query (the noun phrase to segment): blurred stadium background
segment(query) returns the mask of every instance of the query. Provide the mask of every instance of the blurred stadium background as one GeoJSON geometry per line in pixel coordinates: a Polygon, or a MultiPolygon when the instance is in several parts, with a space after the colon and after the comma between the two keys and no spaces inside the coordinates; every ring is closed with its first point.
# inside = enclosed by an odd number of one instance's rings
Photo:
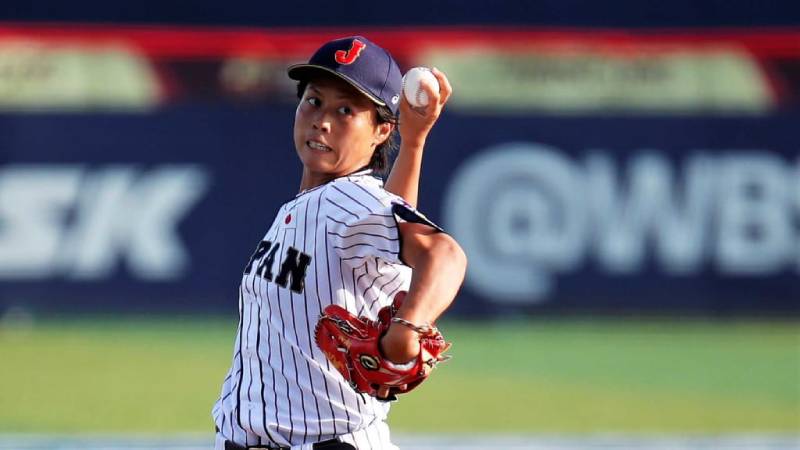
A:
{"type": "Polygon", "coordinates": [[[422,6],[371,2],[279,4],[195,0],[191,6],[153,2],[2,2],[0,15],[0,449],[196,449],[212,447],[210,410],[229,362],[236,323],[235,289],[243,266],[271,218],[273,208],[296,191],[299,169],[290,140],[295,97],[284,67],[307,57],[324,39],[360,33],[390,49],[405,70],[418,65],[439,67],[449,75],[456,92],[428,143],[419,208],[457,237],[471,258],[467,283],[442,324],[456,355],[428,383],[396,404],[389,421],[402,448],[800,448],[800,8],[795,2],[702,0],[585,2],[563,1],[504,2],[444,1],[422,6]]]}

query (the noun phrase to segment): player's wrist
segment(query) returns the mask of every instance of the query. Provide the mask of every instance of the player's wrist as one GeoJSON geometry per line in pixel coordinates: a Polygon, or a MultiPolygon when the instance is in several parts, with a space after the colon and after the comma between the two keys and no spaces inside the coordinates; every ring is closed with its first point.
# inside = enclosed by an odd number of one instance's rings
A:
{"type": "Polygon", "coordinates": [[[420,154],[424,151],[426,140],[426,136],[411,136],[405,137],[401,135],[400,153],[413,154],[420,154]]]}
{"type": "Polygon", "coordinates": [[[404,364],[416,358],[420,351],[419,335],[414,331],[398,323],[392,323],[384,336],[381,340],[381,350],[388,361],[398,364],[404,364]]]}

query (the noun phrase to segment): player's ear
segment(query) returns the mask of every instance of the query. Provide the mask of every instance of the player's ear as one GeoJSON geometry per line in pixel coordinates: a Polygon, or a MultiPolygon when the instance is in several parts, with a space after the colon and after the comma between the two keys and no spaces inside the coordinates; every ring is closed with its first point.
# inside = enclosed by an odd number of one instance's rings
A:
{"type": "Polygon", "coordinates": [[[394,124],[386,122],[382,123],[379,123],[376,128],[375,137],[375,147],[383,143],[388,139],[392,132],[394,128],[394,124]]]}

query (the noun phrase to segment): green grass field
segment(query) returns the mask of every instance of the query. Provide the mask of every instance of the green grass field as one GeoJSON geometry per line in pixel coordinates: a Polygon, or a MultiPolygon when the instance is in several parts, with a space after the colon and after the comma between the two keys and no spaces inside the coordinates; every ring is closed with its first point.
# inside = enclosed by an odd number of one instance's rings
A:
{"type": "MultiPolygon", "coordinates": [[[[614,432],[651,433],[800,432],[800,323],[793,321],[769,321],[591,320],[586,319],[495,323],[449,322],[441,327],[454,344],[451,361],[441,366],[428,382],[396,403],[389,418],[394,430],[404,431],[551,433],[614,432]]],[[[52,433],[93,432],[207,432],[211,429],[210,412],[231,357],[236,322],[225,319],[118,319],[108,317],[39,322],[30,327],[8,326],[0,328],[0,432],[52,433]]]]}

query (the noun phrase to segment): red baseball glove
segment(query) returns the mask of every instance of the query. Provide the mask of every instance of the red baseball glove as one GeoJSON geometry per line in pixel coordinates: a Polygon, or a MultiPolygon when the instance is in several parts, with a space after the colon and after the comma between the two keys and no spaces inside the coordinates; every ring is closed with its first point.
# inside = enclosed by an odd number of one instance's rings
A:
{"type": "Polygon", "coordinates": [[[391,305],[381,309],[375,321],[362,317],[357,317],[338,305],[328,305],[316,326],[315,334],[316,342],[330,361],[356,391],[378,397],[378,392],[387,388],[390,394],[385,400],[392,400],[398,394],[410,391],[426,379],[438,363],[450,358],[442,354],[452,345],[446,342],[440,332],[433,326],[419,335],[421,351],[411,363],[402,365],[393,364],[385,359],[379,348],[379,341],[389,328],[391,321],[404,299],[406,292],[399,292],[391,305]]]}

